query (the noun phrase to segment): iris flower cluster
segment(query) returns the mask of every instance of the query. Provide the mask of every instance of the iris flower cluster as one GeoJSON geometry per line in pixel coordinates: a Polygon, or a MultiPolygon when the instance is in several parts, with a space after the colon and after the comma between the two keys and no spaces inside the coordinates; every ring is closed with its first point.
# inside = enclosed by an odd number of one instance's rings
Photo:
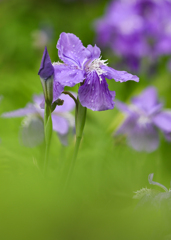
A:
{"type": "Polygon", "coordinates": [[[135,69],[135,70],[139,68],[139,64],[141,59],[145,57],[151,58],[151,60],[155,60],[162,55],[169,55],[171,52],[171,14],[170,16],[171,8],[171,2],[167,0],[135,0],[113,0],[109,5],[106,10],[105,15],[100,19],[95,22],[95,27],[97,34],[97,40],[100,45],[105,47],[107,46],[111,48],[117,55],[123,57],[131,67],[135,69]]]}
{"type": "Polygon", "coordinates": [[[126,134],[128,140],[128,144],[138,151],[143,151],[151,152],[157,149],[159,145],[159,130],[163,132],[165,137],[167,141],[171,141],[171,110],[166,110],[168,109],[163,110],[163,103],[159,102],[156,89],[153,87],[147,87],[139,96],[132,98],[131,105],[127,105],[117,100],[116,103],[116,107],[123,112],[126,116],[124,121],[118,129],[115,134],[126,134]]]}
{"type": "Polygon", "coordinates": [[[57,43],[58,55],[62,62],[56,62],[52,64],[51,60],[46,47],[44,51],[39,71],[38,73],[40,77],[43,88],[44,96],[35,96],[33,99],[34,104],[28,104],[24,109],[20,109],[15,111],[3,114],[2,117],[16,117],[30,115],[38,115],[42,118],[44,112],[44,122],[45,140],[47,144],[50,144],[51,134],[51,124],[53,124],[53,129],[58,132],[58,134],[63,135],[67,133],[69,126],[67,120],[63,114],[63,112],[72,110],[74,102],[76,103],[76,135],[78,138],[82,137],[82,132],[84,127],[86,114],[86,107],[94,111],[100,111],[114,108],[114,104],[115,92],[108,89],[106,78],[110,79],[114,78],[116,82],[124,82],[131,80],[138,82],[140,78],[125,71],[118,71],[108,66],[107,65],[106,60],[102,60],[100,55],[101,53],[100,49],[96,46],[89,45],[85,48],[78,37],[71,33],[66,33],[62,32],[57,43]],[[71,92],[64,90],[65,86],[72,87],[77,84],[79,84],[78,94],[78,98],[76,99],[75,95],[71,92]],[[65,95],[63,94],[68,94],[69,96],[65,95]]]}

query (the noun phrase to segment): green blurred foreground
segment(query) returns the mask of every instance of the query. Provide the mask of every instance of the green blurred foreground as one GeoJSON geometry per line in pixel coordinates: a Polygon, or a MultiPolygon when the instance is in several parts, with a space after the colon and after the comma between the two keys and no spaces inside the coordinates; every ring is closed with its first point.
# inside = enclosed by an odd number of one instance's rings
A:
{"type": "MultiPolygon", "coordinates": [[[[62,147],[57,136],[53,133],[48,176],[46,180],[38,168],[44,157],[44,145],[34,148],[24,147],[18,140],[22,119],[0,119],[0,239],[5,240],[78,240],[94,240],[133,239],[137,240],[146,239],[171,239],[170,221],[171,217],[170,209],[167,204],[162,204],[160,210],[148,204],[144,206],[138,205],[139,200],[133,199],[134,192],[144,187],[160,190],[161,189],[148,184],[148,175],[154,172],[154,179],[169,188],[171,177],[171,165],[170,161],[171,151],[171,146],[162,139],[159,149],[152,153],[139,153],[127,147],[122,138],[112,139],[112,133],[122,120],[121,114],[115,109],[110,111],[98,112],[88,111],[84,135],[73,176],[68,188],[64,192],[64,187],[69,164],[73,153],[74,141],[71,135],[69,147],[62,147]]],[[[0,1],[0,43],[1,47],[0,64],[1,68],[0,75],[0,94],[4,97],[0,104],[0,113],[14,110],[25,106],[27,102],[31,100],[32,94],[42,92],[41,84],[37,74],[43,50],[33,47],[32,32],[39,28],[41,23],[52,25],[54,29],[54,35],[48,46],[52,61],[58,61],[55,46],[61,31],[72,32],[82,39],[84,45],[93,44],[94,38],[92,21],[103,13],[106,1],[49,1],[17,0],[15,1],[0,1]]],[[[170,76],[161,62],[161,67],[153,77],[140,76],[140,84],[130,82],[122,84],[109,81],[110,89],[115,91],[118,99],[128,101],[132,95],[138,93],[149,84],[157,87],[160,95],[165,99],[167,108],[171,108],[171,83],[170,76]]],[[[109,57],[104,52],[104,59],[109,57]]]]}

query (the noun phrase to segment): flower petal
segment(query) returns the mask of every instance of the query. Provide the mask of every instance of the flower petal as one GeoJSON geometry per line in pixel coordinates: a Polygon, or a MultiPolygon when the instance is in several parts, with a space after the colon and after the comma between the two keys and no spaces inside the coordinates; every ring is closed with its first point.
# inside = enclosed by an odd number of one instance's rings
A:
{"type": "Polygon", "coordinates": [[[155,88],[153,87],[149,87],[145,89],[139,96],[135,97],[132,99],[132,103],[137,106],[137,107],[146,111],[149,113],[152,112],[154,112],[154,110],[159,103],[158,102],[157,92],[155,88]]]}
{"type": "Polygon", "coordinates": [[[121,82],[125,82],[129,80],[133,80],[134,81],[139,82],[139,78],[135,75],[133,75],[125,71],[118,71],[110,67],[104,65],[100,67],[106,72],[104,74],[106,78],[110,79],[114,79],[117,83],[118,81],[121,82]]]}
{"type": "Polygon", "coordinates": [[[128,114],[131,114],[132,112],[127,105],[122,102],[118,100],[115,100],[115,106],[121,111],[128,114]]]}
{"type": "Polygon", "coordinates": [[[159,136],[157,131],[156,128],[154,128],[152,124],[147,124],[143,126],[143,125],[136,124],[132,130],[128,135],[128,144],[138,151],[144,151],[151,152],[157,149],[157,148],[159,144],[159,136]]]}
{"type": "Polygon", "coordinates": [[[84,72],[81,70],[77,68],[72,66],[68,66],[64,64],[55,64],[54,67],[54,73],[55,71],[54,77],[54,81],[58,82],[63,86],[67,86],[72,87],[76,84],[82,82],[84,79],[84,72]]]}
{"type": "Polygon", "coordinates": [[[49,55],[47,49],[47,47],[45,47],[41,63],[40,68],[38,74],[38,76],[39,74],[41,78],[46,80],[53,75],[54,71],[49,55]]]}
{"type": "Polygon", "coordinates": [[[44,95],[42,94],[38,95],[33,95],[33,102],[38,105],[40,105],[44,99],[44,95]]]}
{"type": "Polygon", "coordinates": [[[68,132],[69,126],[68,121],[64,118],[55,114],[56,113],[52,113],[52,120],[53,126],[53,130],[61,134],[66,134],[68,132]]]}
{"type": "Polygon", "coordinates": [[[96,59],[100,57],[101,52],[100,48],[98,48],[95,44],[94,48],[92,45],[88,45],[87,48],[90,52],[91,54],[91,58],[90,56],[91,60],[92,60],[96,59]]]}
{"type": "Polygon", "coordinates": [[[57,44],[58,53],[59,57],[64,63],[82,68],[83,64],[90,55],[90,53],[83,45],[81,41],[78,37],[71,33],[67,33],[63,32],[61,34],[57,44]]]}
{"type": "Polygon", "coordinates": [[[137,120],[137,116],[135,115],[130,115],[130,116],[125,119],[125,120],[117,130],[116,129],[115,135],[124,134],[128,134],[132,131],[135,126],[137,120]]]}
{"type": "Polygon", "coordinates": [[[37,112],[37,110],[34,105],[30,103],[31,104],[27,104],[25,108],[22,108],[14,111],[8,112],[2,114],[1,117],[7,118],[16,117],[20,117],[35,113],[37,112]]]}
{"type": "Polygon", "coordinates": [[[159,113],[155,116],[154,116],[152,120],[155,125],[163,131],[170,132],[171,132],[171,111],[163,111],[159,113]]]}
{"type": "Polygon", "coordinates": [[[109,91],[107,82],[103,76],[101,76],[101,80],[99,77],[96,72],[97,71],[93,71],[88,74],[86,79],[83,85],[79,87],[78,93],[79,99],[82,106],[89,108],[94,111],[101,111],[111,109],[115,108],[114,107],[114,103],[113,101],[115,96],[115,92],[113,91],[109,91]]]}
{"type": "Polygon", "coordinates": [[[166,141],[171,142],[171,132],[164,132],[164,134],[166,141]]]}
{"type": "MultiPolygon", "coordinates": [[[[20,140],[23,145],[27,147],[35,147],[42,143],[44,139],[44,128],[43,119],[39,119],[41,118],[34,116],[36,117],[29,118],[28,116],[28,120],[24,121],[27,123],[21,126],[19,137],[20,135],[20,140]]],[[[26,118],[27,120],[27,117],[26,118]]]]}
{"type": "Polygon", "coordinates": [[[62,134],[58,133],[58,136],[61,143],[62,144],[65,146],[69,145],[68,144],[68,133],[66,134],[62,134]]]}
{"type": "Polygon", "coordinates": [[[64,90],[64,86],[62,86],[59,82],[55,81],[54,80],[53,87],[53,101],[57,100],[63,91],[64,90]]]}

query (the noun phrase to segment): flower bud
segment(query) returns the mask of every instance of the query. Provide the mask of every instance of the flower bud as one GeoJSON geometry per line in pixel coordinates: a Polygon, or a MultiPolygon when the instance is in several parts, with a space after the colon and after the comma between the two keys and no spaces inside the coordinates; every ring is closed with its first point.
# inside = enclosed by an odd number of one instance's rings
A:
{"type": "Polygon", "coordinates": [[[43,89],[45,100],[46,103],[50,105],[52,103],[53,99],[53,79],[54,69],[52,64],[46,47],[45,48],[42,59],[40,67],[38,74],[40,77],[43,89]]]}

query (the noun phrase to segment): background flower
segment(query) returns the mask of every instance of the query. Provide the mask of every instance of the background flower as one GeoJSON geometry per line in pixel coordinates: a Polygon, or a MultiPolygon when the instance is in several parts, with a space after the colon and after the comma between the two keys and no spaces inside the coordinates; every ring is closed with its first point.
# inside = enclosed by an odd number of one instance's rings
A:
{"type": "MultiPolygon", "coordinates": [[[[43,100],[43,95],[34,95],[33,98],[33,103],[28,103],[25,108],[20,109],[2,114],[1,116],[5,118],[17,117],[21,117],[26,116],[26,117],[23,122],[22,127],[23,125],[23,130],[21,134],[23,141],[25,145],[33,147],[41,143],[44,139],[44,132],[43,123],[44,111],[40,106],[43,100]]],[[[68,112],[72,110],[73,110],[75,106],[75,102],[68,95],[62,94],[60,97],[60,99],[64,100],[64,104],[61,106],[57,106],[55,110],[52,112],[52,116],[53,130],[57,132],[64,145],[68,144],[67,143],[66,138],[69,131],[69,128],[74,128],[74,117],[68,112]]]]}
{"type": "Polygon", "coordinates": [[[171,110],[163,110],[163,104],[158,101],[157,92],[154,87],[147,87],[139,96],[132,98],[132,104],[128,106],[121,102],[117,100],[116,103],[116,107],[127,115],[123,123],[116,132],[115,135],[122,134],[126,134],[128,139],[128,144],[138,151],[143,151],[151,152],[157,149],[159,142],[159,136],[158,129],[162,131],[165,135],[165,132],[171,132],[171,110]]]}
{"type": "Polygon", "coordinates": [[[171,9],[171,2],[166,0],[161,1],[149,0],[140,0],[134,1],[120,0],[116,0],[118,1],[113,1],[109,4],[103,17],[99,19],[95,22],[95,27],[97,35],[97,40],[100,45],[104,47],[108,47],[112,49],[114,53],[126,60],[128,65],[134,70],[138,70],[139,66],[138,64],[142,58],[147,57],[149,61],[155,63],[159,56],[167,55],[171,54],[171,47],[170,43],[171,39],[171,19],[170,15],[171,9]]]}

